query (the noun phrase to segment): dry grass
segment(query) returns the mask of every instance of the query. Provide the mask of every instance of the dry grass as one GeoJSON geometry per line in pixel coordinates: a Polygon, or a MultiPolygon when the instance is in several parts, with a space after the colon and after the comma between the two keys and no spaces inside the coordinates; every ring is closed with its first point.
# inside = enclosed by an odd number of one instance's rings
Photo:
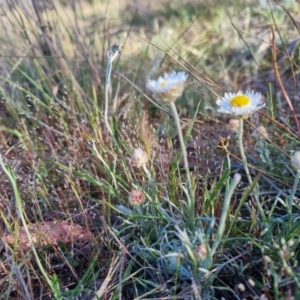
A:
{"type": "Polygon", "coordinates": [[[272,56],[276,51],[279,74],[297,116],[299,112],[299,76],[300,56],[298,36],[300,7],[290,1],[282,1],[282,7],[272,2],[272,7],[249,0],[246,7],[242,1],[188,1],[184,3],[164,1],[107,1],[81,1],[64,3],[55,0],[52,9],[43,10],[34,0],[32,5],[2,4],[0,76],[1,80],[0,125],[0,154],[7,172],[2,168],[0,172],[1,187],[0,200],[0,235],[17,234],[24,218],[27,224],[59,220],[72,222],[93,231],[93,242],[60,243],[36,248],[32,245],[30,251],[19,251],[17,238],[13,246],[0,241],[0,299],[222,299],[265,299],[299,299],[299,193],[295,190],[292,215],[288,210],[295,174],[290,165],[290,155],[300,146],[295,119],[275,76],[272,56]],[[267,218],[260,217],[244,172],[234,134],[228,127],[228,118],[215,113],[215,102],[226,90],[253,89],[263,94],[268,109],[252,117],[244,133],[245,147],[252,177],[259,182],[261,205],[267,218]],[[153,102],[145,87],[145,80],[174,69],[189,72],[189,79],[183,95],[177,103],[184,133],[190,135],[187,149],[195,192],[195,214],[191,217],[191,209],[187,204],[184,188],[185,175],[182,168],[175,128],[168,106],[153,102]],[[113,65],[110,109],[114,117],[110,119],[113,137],[108,132],[103,119],[106,60],[106,51],[115,40],[125,45],[122,53],[113,65]],[[142,170],[134,168],[130,162],[133,148],[144,147],[151,156],[148,166],[152,179],[148,179],[142,170]],[[228,211],[224,211],[224,192],[235,172],[242,173],[242,181],[232,197],[228,211]],[[138,208],[128,205],[128,193],[134,189],[143,189],[147,202],[138,208]],[[227,218],[224,235],[215,253],[209,252],[219,231],[220,218],[226,214],[227,218]],[[217,148],[220,137],[230,137],[230,171],[224,152],[217,148]],[[258,145],[252,134],[260,124],[268,129],[269,139],[258,145]],[[200,244],[208,248],[207,259],[198,261],[193,253],[200,244]],[[276,29],[276,50],[272,45],[269,34],[271,25],[276,29]],[[18,194],[23,204],[18,207],[18,194]]]}

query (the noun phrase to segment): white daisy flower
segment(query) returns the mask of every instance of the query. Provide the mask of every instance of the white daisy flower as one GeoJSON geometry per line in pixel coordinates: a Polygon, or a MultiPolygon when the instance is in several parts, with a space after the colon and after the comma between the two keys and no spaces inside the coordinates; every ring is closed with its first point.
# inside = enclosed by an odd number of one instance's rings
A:
{"type": "Polygon", "coordinates": [[[151,80],[149,79],[146,84],[147,89],[149,89],[157,100],[161,100],[167,102],[173,102],[182,95],[184,88],[185,82],[188,77],[188,75],[183,72],[173,72],[169,74],[165,73],[163,77],[160,77],[156,80],[151,80]]]}
{"type": "Polygon", "coordinates": [[[246,118],[255,112],[259,110],[265,106],[265,103],[261,99],[261,94],[253,91],[252,92],[246,91],[244,94],[241,90],[236,93],[225,93],[225,96],[221,99],[217,99],[217,104],[221,107],[217,110],[220,112],[229,114],[246,118]]]}

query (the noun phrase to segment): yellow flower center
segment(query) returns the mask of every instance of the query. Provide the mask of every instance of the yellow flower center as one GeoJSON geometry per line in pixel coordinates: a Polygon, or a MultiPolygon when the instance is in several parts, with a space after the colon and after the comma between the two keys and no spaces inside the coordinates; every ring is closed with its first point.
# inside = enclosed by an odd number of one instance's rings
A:
{"type": "Polygon", "coordinates": [[[247,96],[243,95],[238,95],[234,97],[233,97],[231,101],[230,102],[231,105],[235,107],[240,107],[247,106],[249,104],[250,100],[247,96]]]}
{"type": "Polygon", "coordinates": [[[161,87],[162,87],[166,85],[167,83],[168,82],[164,81],[159,84],[161,87]]]}

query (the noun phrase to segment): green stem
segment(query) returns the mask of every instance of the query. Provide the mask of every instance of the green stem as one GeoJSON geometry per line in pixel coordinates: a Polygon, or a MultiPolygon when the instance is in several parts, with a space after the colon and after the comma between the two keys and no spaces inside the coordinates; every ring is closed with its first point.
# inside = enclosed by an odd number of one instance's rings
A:
{"type": "Polygon", "coordinates": [[[114,60],[119,54],[121,50],[121,46],[120,46],[116,44],[112,46],[110,50],[107,51],[108,65],[107,64],[106,75],[105,94],[105,110],[104,117],[105,123],[111,135],[113,135],[113,133],[108,121],[108,100],[109,94],[108,96],[111,78],[111,74],[112,64],[114,60]]]}
{"type": "MultiPolygon", "coordinates": [[[[227,167],[230,171],[231,169],[231,162],[229,152],[226,152],[226,157],[228,166],[227,164],[227,167]]],[[[226,182],[226,190],[230,189],[229,188],[230,178],[230,176],[228,176],[228,180],[226,182]]]]}
{"type": "Polygon", "coordinates": [[[174,117],[177,129],[178,135],[183,156],[184,164],[185,169],[188,183],[189,191],[191,190],[191,179],[188,162],[187,157],[187,153],[181,128],[179,117],[176,107],[175,103],[174,102],[170,102],[171,107],[174,117]]]}
{"type": "Polygon", "coordinates": [[[222,213],[219,224],[218,229],[214,243],[211,249],[211,256],[213,257],[214,254],[217,248],[221,242],[225,229],[226,221],[227,219],[230,202],[232,195],[236,187],[239,183],[241,179],[241,175],[238,173],[236,173],[233,178],[230,185],[228,190],[226,192],[223,204],[222,213]]]}
{"type": "Polygon", "coordinates": [[[151,176],[149,171],[146,166],[147,165],[143,165],[142,167],[148,178],[151,183],[151,176]]]}
{"type": "Polygon", "coordinates": [[[289,201],[288,206],[289,204],[288,211],[291,216],[292,214],[292,210],[293,200],[299,183],[300,176],[300,172],[298,170],[296,176],[293,186],[293,188],[291,194],[289,198],[289,201]]]}
{"type": "MultiPolygon", "coordinates": [[[[238,141],[239,148],[241,156],[242,161],[247,178],[250,186],[251,186],[253,182],[248,168],[247,159],[244,151],[243,142],[243,118],[240,118],[239,121],[238,141]]],[[[259,201],[259,190],[257,184],[256,187],[254,189],[254,196],[256,203],[257,207],[262,218],[265,219],[265,215],[259,201]]]]}
{"type": "Polygon", "coordinates": [[[105,109],[104,118],[106,126],[111,135],[113,134],[113,133],[108,121],[108,100],[109,94],[108,96],[109,91],[110,81],[111,72],[112,64],[112,60],[110,56],[109,55],[109,59],[106,71],[106,77],[105,94],[105,109]]]}
{"type": "Polygon", "coordinates": [[[190,174],[186,148],[180,124],[180,121],[176,106],[174,102],[170,102],[171,107],[174,117],[177,129],[179,139],[182,152],[182,156],[184,161],[184,165],[186,173],[188,187],[186,191],[184,190],[187,196],[188,205],[189,213],[188,211],[189,217],[189,226],[192,231],[194,230],[195,215],[194,211],[195,207],[195,200],[193,191],[192,186],[191,178],[190,174]]]}
{"type": "Polygon", "coordinates": [[[246,155],[245,154],[243,144],[243,119],[241,118],[240,117],[239,122],[238,140],[239,148],[240,152],[242,161],[247,178],[250,185],[252,184],[252,179],[248,168],[246,155]]]}

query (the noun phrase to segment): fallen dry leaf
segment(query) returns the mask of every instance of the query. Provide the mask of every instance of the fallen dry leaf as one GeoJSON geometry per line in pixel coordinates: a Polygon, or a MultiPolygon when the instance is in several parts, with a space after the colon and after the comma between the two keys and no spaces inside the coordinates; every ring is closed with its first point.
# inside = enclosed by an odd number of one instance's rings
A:
{"type": "MultiPolygon", "coordinates": [[[[91,241],[92,236],[91,232],[87,229],[79,225],[65,221],[49,221],[45,222],[40,222],[28,225],[28,229],[35,247],[40,247],[50,245],[56,245],[60,241],[65,243],[78,242],[86,242],[91,241]]],[[[30,243],[27,237],[24,227],[20,227],[19,232],[17,238],[18,247],[25,251],[30,249],[30,243]]],[[[14,234],[9,234],[3,237],[4,242],[10,244],[14,244],[14,234]]]]}

